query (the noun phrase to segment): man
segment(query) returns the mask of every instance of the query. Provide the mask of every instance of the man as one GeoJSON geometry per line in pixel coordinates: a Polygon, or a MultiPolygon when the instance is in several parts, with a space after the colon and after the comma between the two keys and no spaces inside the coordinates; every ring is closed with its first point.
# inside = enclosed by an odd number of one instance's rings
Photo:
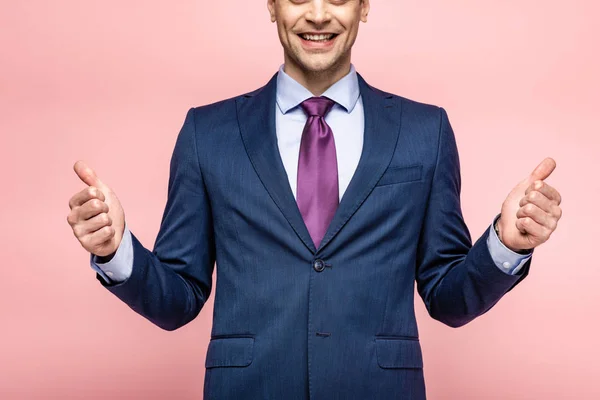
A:
{"type": "Polygon", "coordinates": [[[445,110],[390,94],[369,86],[351,64],[351,49],[357,35],[359,23],[368,21],[369,0],[268,0],[268,8],[284,50],[284,64],[267,85],[251,93],[190,110],[178,136],[171,161],[167,202],[153,251],[144,248],[125,223],[124,212],[114,192],[81,161],[74,164],[75,173],[89,186],[71,198],[68,220],[83,247],[91,253],[91,263],[102,285],[147,319],[166,330],[174,330],[195,319],[211,293],[213,265],[217,264],[213,325],[206,360],[205,399],[425,399],[423,361],[414,312],[414,280],[430,315],[451,327],[460,327],[487,311],[528,274],[533,249],[551,236],[561,215],[559,193],[544,181],[556,166],[549,157],[511,191],[493,222],[473,245],[460,208],[460,172],[457,145],[445,110]]]}

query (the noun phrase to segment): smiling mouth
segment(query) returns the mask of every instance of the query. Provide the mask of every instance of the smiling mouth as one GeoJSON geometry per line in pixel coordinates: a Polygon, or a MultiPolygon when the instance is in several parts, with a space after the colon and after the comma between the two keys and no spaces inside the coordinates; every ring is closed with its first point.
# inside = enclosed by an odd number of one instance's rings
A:
{"type": "Polygon", "coordinates": [[[338,34],[329,33],[323,34],[311,34],[304,33],[297,35],[299,36],[303,39],[307,41],[316,42],[326,42],[331,40],[338,36],[338,34]]]}

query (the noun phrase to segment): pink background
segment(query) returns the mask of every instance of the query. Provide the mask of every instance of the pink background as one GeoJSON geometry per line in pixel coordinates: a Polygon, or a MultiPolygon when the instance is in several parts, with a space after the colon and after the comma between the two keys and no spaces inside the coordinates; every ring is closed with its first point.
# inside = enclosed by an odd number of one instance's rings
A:
{"type": "MultiPolygon", "coordinates": [[[[131,1],[31,0],[1,2],[0,23],[0,149],[2,266],[0,280],[0,397],[6,399],[93,398],[202,398],[205,351],[210,335],[214,291],[197,320],[175,332],[161,331],[101,287],[88,263],[88,253],[80,247],[66,221],[69,197],[84,187],[71,168],[75,161],[82,158],[115,190],[124,206],[130,228],[147,248],[152,248],[165,202],[169,163],[175,140],[188,108],[230,97],[263,86],[283,60],[275,25],[270,23],[265,1],[131,1]]],[[[600,399],[599,268],[593,253],[599,251],[598,180],[600,66],[597,17],[600,7],[595,0],[554,1],[512,0],[485,2],[478,0],[373,0],[368,24],[362,24],[352,61],[370,84],[400,95],[445,107],[454,127],[461,156],[463,211],[474,241],[484,232],[509,191],[548,155],[559,165],[548,181],[562,193],[564,215],[550,241],[536,250],[530,276],[487,314],[457,330],[429,318],[420,298],[416,298],[428,394],[430,399],[600,399]]]]}

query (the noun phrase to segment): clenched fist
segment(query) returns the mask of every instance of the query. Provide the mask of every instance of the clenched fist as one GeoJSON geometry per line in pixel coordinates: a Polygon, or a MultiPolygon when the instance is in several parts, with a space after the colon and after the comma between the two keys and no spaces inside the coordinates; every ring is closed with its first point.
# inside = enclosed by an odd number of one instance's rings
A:
{"type": "Polygon", "coordinates": [[[98,178],[93,170],[82,161],[78,161],[74,164],[73,169],[82,181],[88,186],[71,197],[69,201],[70,212],[67,218],[75,236],[87,251],[98,256],[113,256],[119,246],[123,236],[125,224],[124,211],[115,193],[98,178]]]}

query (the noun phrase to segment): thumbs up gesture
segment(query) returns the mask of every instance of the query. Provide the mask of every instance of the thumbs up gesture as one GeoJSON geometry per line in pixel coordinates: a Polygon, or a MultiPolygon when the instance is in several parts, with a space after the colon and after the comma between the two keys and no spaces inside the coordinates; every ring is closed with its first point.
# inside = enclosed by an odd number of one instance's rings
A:
{"type": "Polygon", "coordinates": [[[124,233],[125,221],[124,211],[115,193],[96,176],[95,172],[82,161],[77,161],[72,168],[87,187],[72,196],[69,202],[70,212],[67,217],[67,221],[72,228],[74,234],[85,249],[89,252],[98,256],[114,255],[119,246],[124,233]]]}
{"type": "Polygon", "coordinates": [[[498,220],[499,236],[504,245],[514,251],[532,249],[548,240],[556,228],[562,213],[560,206],[561,196],[557,190],[544,181],[555,169],[556,163],[553,159],[548,157],[541,162],[528,177],[519,183],[509,194],[502,206],[500,219],[498,220]]]}

